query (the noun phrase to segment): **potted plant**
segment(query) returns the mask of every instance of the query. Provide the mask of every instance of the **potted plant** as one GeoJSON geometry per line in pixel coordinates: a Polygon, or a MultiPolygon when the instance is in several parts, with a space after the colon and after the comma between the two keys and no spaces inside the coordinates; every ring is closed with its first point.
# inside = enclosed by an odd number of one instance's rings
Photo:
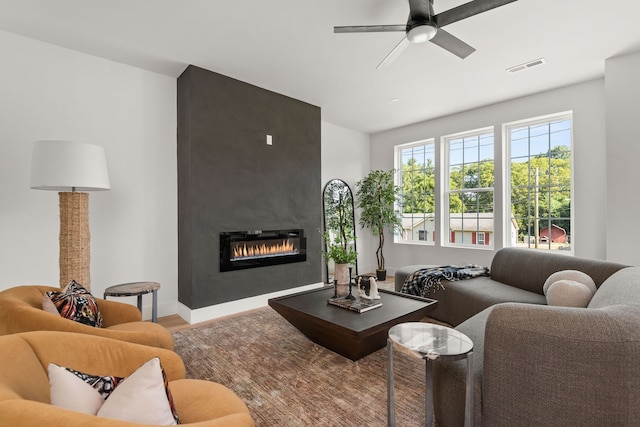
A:
{"type": "Polygon", "coordinates": [[[370,229],[373,234],[378,236],[378,247],[376,251],[377,265],[376,275],[379,280],[386,280],[385,259],[383,253],[385,238],[385,228],[391,228],[394,232],[402,230],[401,214],[396,210],[394,205],[400,194],[400,188],[394,184],[393,170],[373,170],[366,177],[356,183],[357,193],[356,191],[357,207],[361,209],[359,222],[361,227],[370,229]]]}
{"type": "MultiPolygon", "coordinates": [[[[357,257],[357,253],[346,239],[342,238],[339,234],[332,240],[329,232],[324,232],[324,239],[326,248],[323,252],[326,261],[332,260],[334,263],[334,278],[337,282],[338,285],[348,285],[350,280],[348,269],[348,265],[353,265],[356,261],[357,257]]],[[[345,292],[338,292],[339,295],[345,292]]]]}

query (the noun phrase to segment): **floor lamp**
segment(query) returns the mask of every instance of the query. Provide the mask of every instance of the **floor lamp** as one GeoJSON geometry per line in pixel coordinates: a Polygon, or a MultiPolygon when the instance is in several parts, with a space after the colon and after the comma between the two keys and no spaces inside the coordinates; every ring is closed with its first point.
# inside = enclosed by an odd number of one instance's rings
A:
{"type": "Polygon", "coordinates": [[[59,191],[60,225],[59,244],[60,287],[64,287],[73,279],[90,291],[90,242],[88,200],[88,191],[110,190],[110,186],[105,151],[103,147],[91,144],[68,141],[36,141],[33,146],[30,188],[34,189],[55,191],[59,191]]]}

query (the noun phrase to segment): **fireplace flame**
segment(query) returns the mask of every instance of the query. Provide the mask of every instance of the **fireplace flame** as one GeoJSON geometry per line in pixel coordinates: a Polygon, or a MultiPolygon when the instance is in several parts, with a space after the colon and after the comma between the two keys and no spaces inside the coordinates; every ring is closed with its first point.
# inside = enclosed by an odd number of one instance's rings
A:
{"type": "Polygon", "coordinates": [[[260,244],[256,243],[247,245],[246,243],[241,245],[239,244],[233,248],[233,260],[278,256],[287,255],[298,254],[298,252],[294,245],[288,240],[284,240],[280,243],[272,243],[268,244],[264,243],[260,244]]]}

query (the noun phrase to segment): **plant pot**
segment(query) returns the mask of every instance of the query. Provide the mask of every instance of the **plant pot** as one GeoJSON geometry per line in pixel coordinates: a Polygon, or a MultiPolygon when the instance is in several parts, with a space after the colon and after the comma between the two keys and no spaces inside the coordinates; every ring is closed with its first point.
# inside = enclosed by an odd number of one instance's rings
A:
{"type": "Polygon", "coordinates": [[[378,281],[382,281],[386,280],[386,270],[376,270],[376,277],[378,281]]]}
{"type": "Polygon", "coordinates": [[[349,275],[348,264],[334,264],[334,278],[337,282],[336,292],[338,296],[346,296],[348,293],[348,287],[350,280],[349,275]]]}

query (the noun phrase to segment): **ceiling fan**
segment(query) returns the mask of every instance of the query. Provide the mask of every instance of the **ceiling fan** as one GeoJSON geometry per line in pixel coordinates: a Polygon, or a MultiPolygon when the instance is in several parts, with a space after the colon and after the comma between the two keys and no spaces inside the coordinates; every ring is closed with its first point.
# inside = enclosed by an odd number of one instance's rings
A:
{"type": "Polygon", "coordinates": [[[338,26],[334,26],[334,33],[386,32],[405,32],[405,35],[395,48],[375,67],[380,68],[388,64],[394,59],[411,43],[423,43],[430,41],[457,56],[463,59],[475,51],[474,48],[441,28],[450,24],[507,4],[518,0],[474,0],[437,14],[433,13],[433,0],[409,0],[410,13],[406,25],[338,26]]]}

